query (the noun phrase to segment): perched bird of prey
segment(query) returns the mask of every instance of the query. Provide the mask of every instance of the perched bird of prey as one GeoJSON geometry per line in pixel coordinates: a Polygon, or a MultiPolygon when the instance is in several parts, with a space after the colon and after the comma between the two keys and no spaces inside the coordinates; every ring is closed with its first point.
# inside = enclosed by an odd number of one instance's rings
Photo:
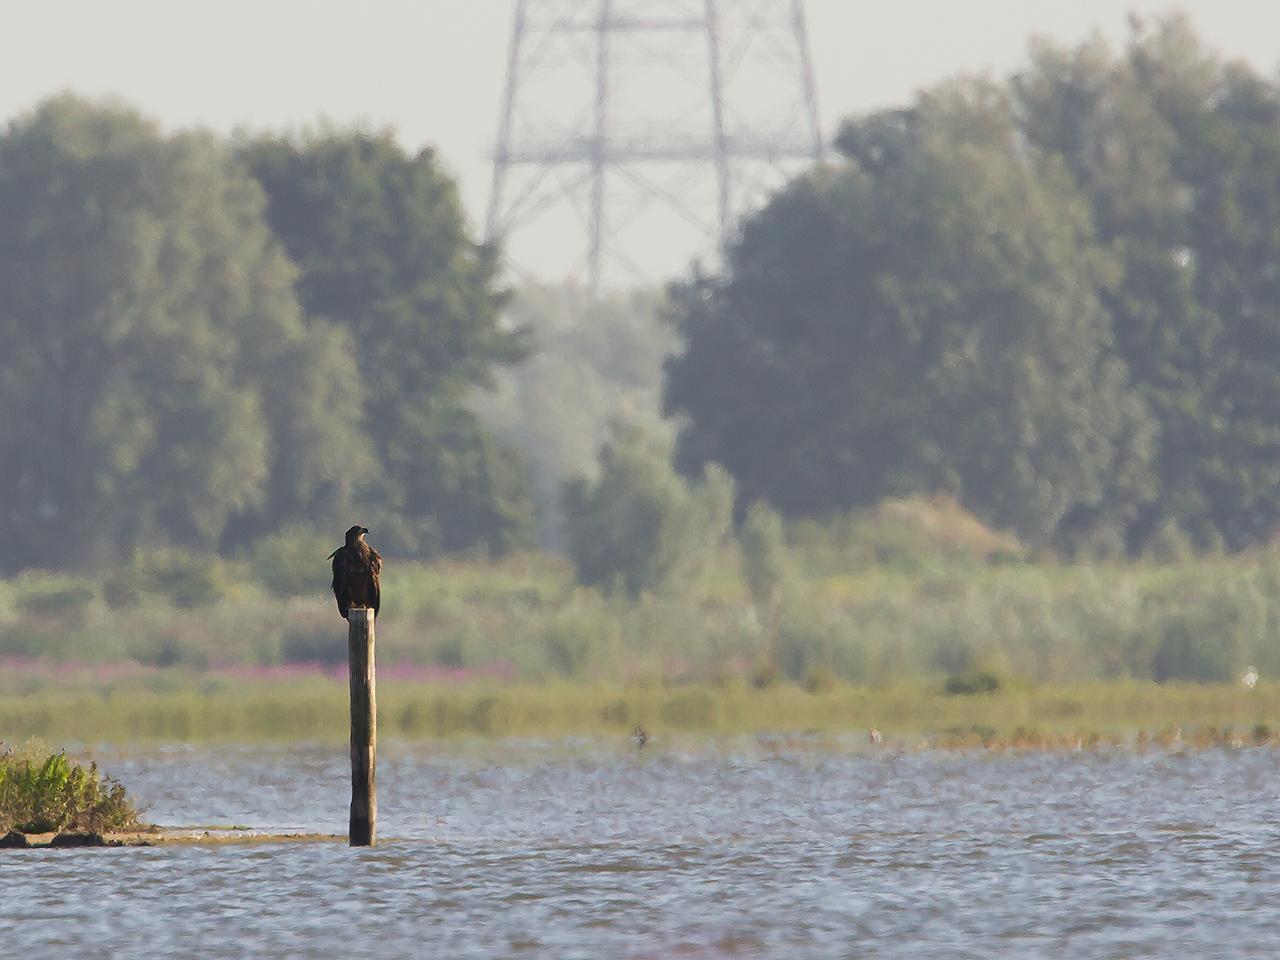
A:
{"type": "Polygon", "coordinates": [[[333,577],[332,587],[341,616],[346,619],[351,607],[363,607],[372,609],[376,618],[380,603],[380,585],[381,555],[364,540],[369,530],[356,524],[346,532],[344,546],[331,553],[333,577]]]}

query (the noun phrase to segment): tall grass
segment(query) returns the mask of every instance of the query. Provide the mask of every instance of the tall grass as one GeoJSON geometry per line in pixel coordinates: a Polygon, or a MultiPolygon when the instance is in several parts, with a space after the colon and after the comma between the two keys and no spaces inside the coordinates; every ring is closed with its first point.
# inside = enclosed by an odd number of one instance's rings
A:
{"type": "MultiPolygon", "coordinates": [[[[719,684],[755,676],[821,688],[837,683],[876,687],[982,671],[1008,682],[1065,685],[1104,680],[1231,683],[1252,663],[1267,677],[1280,674],[1280,553],[1192,558],[1175,552],[1159,562],[1072,565],[1049,557],[1027,562],[1016,544],[936,504],[898,504],[822,524],[794,524],[772,554],[769,598],[752,597],[744,582],[737,546],[719,547],[698,575],[664,595],[614,596],[576,585],[569,562],[542,554],[501,561],[387,562],[377,655],[383,667],[447,671],[451,682],[505,680],[528,684],[583,683],[719,684]]],[[[293,663],[335,672],[345,661],[345,628],[327,594],[327,569],[321,555],[275,544],[270,562],[304,566],[260,580],[257,558],[228,561],[163,553],[97,578],[32,573],[0,584],[0,689],[35,689],[40,674],[84,674],[126,662],[145,672],[278,671],[293,663]]]]}

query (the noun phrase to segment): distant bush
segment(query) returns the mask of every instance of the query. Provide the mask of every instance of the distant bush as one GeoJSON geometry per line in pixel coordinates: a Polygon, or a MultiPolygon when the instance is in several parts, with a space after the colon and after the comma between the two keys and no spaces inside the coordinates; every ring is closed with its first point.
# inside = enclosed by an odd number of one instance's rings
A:
{"type": "MultiPolygon", "coordinates": [[[[336,664],[347,663],[348,651],[343,638],[343,633],[336,629],[320,630],[301,625],[285,629],[281,639],[281,659],[286,663],[315,663],[336,664]]],[[[346,627],[339,620],[338,627],[346,627]]]]}
{"type": "Polygon", "coordinates": [[[973,695],[993,693],[1001,689],[1002,684],[999,676],[991,672],[980,671],[961,674],[953,674],[947,678],[944,689],[948,695],[973,695]]]}
{"type": "Polygon", "coordinates": [[[764,611],[774,603],[785,573],[786,550],[781,516],[765,502],[758,501],[751,505],[737,534],[742,554],[743,576],[757,610],[764,611]]]}
{"type": "Polygon", "coordinates": [[[836,677],[834,671],[826,666],[818,665],[810,668],[804,680],[804,689],[813,694],[830,693],[836,686],[836,677]]]}
{"type": "Polygon", "coordinates": [[[103,832],[123,830],[136,827],[138,822],[137,810],[119,783],[99,773],[94,763],[84,767],[59,753],[41,757],[28,750],[20,754],[9,753],[0,757],[0,833],[16,830],[28,833],[43,833],[69,830],[103,832]]]}
{"type": "Polygon", "coordinates": [[[1250,583],[1208,584],[1197,583],[1188,578],[1151,597],[1147,604],[1148,634],[1154,641],[1150,669],[1151,678],[1159,682],[1170,680],[1232,682],[1243,665],[1254,659],[1254,651],[1265,647],[1269,632],[1275,630],[1274,613],[1268,611],[1273,602],[1250,583]]]}
{"type": "Polygon", "coordinates": [[[330,578],[330,566],[326,558],[337,545],[311,527],[303,525],[290,525],[260,540],[254,545],[251,556],[255,577],[275,596],[286,598],[322,594],[327,590],[330,578]]]}
{"type": "Polygon", "coordinates": [[[600,451],[600,477],[594,484],[582,479],[565,486],[564,503],[570,551],[580,582],[633,596],[648,592],[661,593],[687,581],[700,570],[708,556],[728,534],[733,501],[733,482],[726,472],[712,464],[701,483],[690,485],[674,472],[666,445],[651,440],[640,429],[624,423],[615,423],[612,440],[600,451]]]}
{"type": "Polygon", "coordinates": [[[211,605],[227,596],[228,578],[222,562],[217,557],[174,550],[168,550],[149,556],[144,568],[145,578],[149,588],[166,597],[176,606],[189,609],[211,605]]]}
{"type": "Polygon", "coordinates": [[[204,669],[209,666],[210,660],[207,650],[186,640],[182,633],[175,630],[151,630],[129,640],[128,651],[130,658],[140,663],[157,667],[172,667],[181,665],[189,668],[204,669]]]}
{"type": "Polygon", "coordinates": [[[95,591],[85,586],[73,586],[64,588],[45,591],[35,591],[21,595],[15,600],[15,607],[19,612],[30,615],[56,617],[83,618],[95,597],[95,591]]]}
{"type": "Polygon", "coordinates": [[[47,621],[37,622],[20,620],[0,626],[0,656],[47,657],[56,660],[82,659],[85,644],[79,639],[80,630],[68,630],[64,621],[47,621]]]}
{"type": "Polygon", "coordinates": [[[1153,532],[1143,547],[1143,555],[1148,559],[1161,563],[1181,563],[1193,558],[1196,552],[1195,546],[1190,538],[1175,519],[1169,518],[1159,525],[1153,532]]]}
{"type": "Polygon", "coordinates": [[[102,593],[105,603],[113,610],[126,610],[136,607],[142,600],[146,587],[146,580],[139,564],[133,563],[109,572],[105,575],[102,582],[102,593]]]}
{"type": "Polygon", "coordinates": [[[126,610],[138,606],[147,595],[163,597],[175,606],[188,609],[214,604],[226,596],[230,580],[224,564],[216,555],[193,553],[177,549],[162,549],[135,555],[131,562],[108,572],[102,580],[102,594],[107,605],[114,610],[126,610]]]}
{"type": "Polygon", "coordinates": [[[751,673],[751,685],[758,690],[765,690],[774,686],[779,678],[779,672],[775,663],[768,661],[759,664],[751,673]]]}
{"type": "Polygon", "coordinates": [[[541,633],[545,662],[551,671],[565,677],[581,677],[593,661],[599,657],[605,646],[617,641],[618,627],[616,621],[601,609],[590,606],[579,606],[555,612],[543,625],[541,633]]]}

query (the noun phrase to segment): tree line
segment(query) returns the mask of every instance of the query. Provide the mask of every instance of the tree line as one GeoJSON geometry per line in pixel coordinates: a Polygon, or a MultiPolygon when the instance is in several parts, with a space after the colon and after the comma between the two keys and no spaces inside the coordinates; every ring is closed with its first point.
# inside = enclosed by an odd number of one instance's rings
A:
{"type": "Polygon", "coordinates": [[[1204,48],[1183,18],[1136,29],[1119,52],[1098,38],[1070,48],[1034,43],[1027,67],[1007,80],[959,79],[922,93],[907,107],[847,120],[836,139],[839,157],[796,179],[741,225],[719,269],[674,283],[660,308],[650,296],[600,303],[544,292],[513,303],[501,280],[498,253],[472,238],[455,185],[432,150],[409,155],[387,134],[345,131],[225,140],[200,131],[168,135],[127,107],[63,96],[45,102],[0,132],[0,464],[0,570],[109,564],[146,542],[224,553],[296,525],[327,528],[356,515],[390,556],[477,549],[496,554],[541,542],[566,545],[584,580],[638,591],[687,576],[681,554],[723,534],[727,497],[739,522],[758,500],[792,518],[824,516],[898,497],[950,494],[988,523],[1035,545],[1090,555],[1140,551],[1156,537],[1236,550],[1272,537],[1280,517],[1280,87],[1204,48]],[[654,408],[658,393],[678,436],[672,454],[654,408]]]}
{"type": "Polygon", "coordinates": [[[114,562],[145,542],[227,552],[292,522],[340,526],[357,513],[392,554],[415,556],[476,547],[499,552],[531,541],[534,511],[521,458],[487,434],[466,403],[470,392],[489,383],[496,366],[521,360],[528,350],[522,333],[505,326],[496,255],[470,238],[455,185],[430,150],[410,157],[389,136],[347,132],[226,142],[200,131],[167,136],[130,109],[63,95],[12,122],[0,138],[0,405],[0,570],[114,562]]]}
{"type": "Polygon", "coordinates": [[[1027,67],[1005,82],[963,78],[920,94],[910,106],[847,121],[835,141],[841,158],[793,182],[744,224],[721,271],[676,285],[670,309],[685,346],[667,365],[666,412],[686,418],[675,456],[684,473],[721,463],[737,480],[740,505],[764,499],[790,516],[813,516],[904,495],[949,491],[981,517],[1032,542],[1090,554],[1138,550],[1153,537],[1179,535],[1200,548],[1240,548],[1272,537],[1280,520],[1280,92],[1275,82],[1204,49],[1184,18],[1135,25],[1126,48],[1116,53],[1099,37],[1069,49],[1036,42],[1027,67]]]}

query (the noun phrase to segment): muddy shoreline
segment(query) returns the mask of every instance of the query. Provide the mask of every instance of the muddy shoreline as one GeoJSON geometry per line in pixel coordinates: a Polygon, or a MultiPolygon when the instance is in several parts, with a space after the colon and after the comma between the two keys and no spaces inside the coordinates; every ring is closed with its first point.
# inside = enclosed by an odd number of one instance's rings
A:
{"type": "Polygon", "coordinates": [[[0,850],[45,849],[83,849],[113,847],[142,847],[184,845],[228,845],[347,842],[347,835],[326,835],[297,830],[273,830],[239,827],[171,827],[151,826],[136,831],[101,833],[57,833],[27,834],[14,830],[0,838],[0,850]]]}

